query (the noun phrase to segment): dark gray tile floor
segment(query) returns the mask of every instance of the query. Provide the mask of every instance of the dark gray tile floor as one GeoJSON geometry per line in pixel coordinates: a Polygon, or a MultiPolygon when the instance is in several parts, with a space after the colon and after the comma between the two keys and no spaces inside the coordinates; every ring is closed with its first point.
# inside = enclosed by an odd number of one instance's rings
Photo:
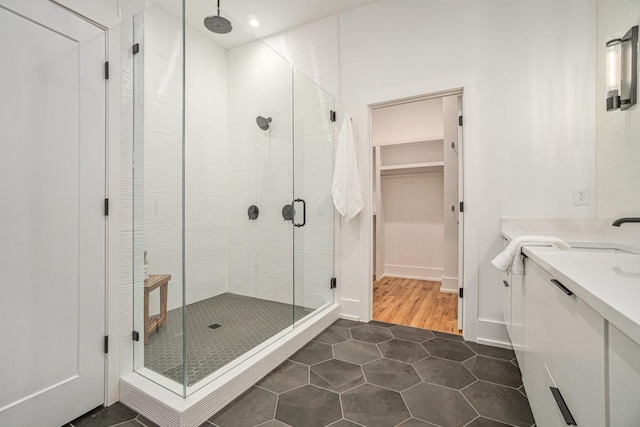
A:
{"type": "MultiPolygon", "coordinates": [[[[191,386],[201,379],[207,376],[291,325],[294,320],[298,320],[310,313],[312,309],[229,293],[225,293],[187,306],[186,313],[187,348],[187,385],[191,386]],[[214,324],[222,325],[215,329],[208,327],[214,324]]],[[[182,308],[167,312],[167,325],[156,333],[152,333],[144,352],[144,366],[181,384],[183,373],[183,347],[182,308]]]]}
{"type": "MultiPolygon", "coordinates": [[[[344,427],[355,426],[378,427],[416,427],[420,426],[461,427],[532,427],[534,422],[513,352],[468,342],[456,336],[377,322],[368,324],[339,320],[307,345],[208,421],[201,427],[283,427],[344,427]]],[[[107,427],[115,425],[129,427],[156,426],[122,405],[96,410],[71,423],[74,427],[92,426],[107,427]]]]}
{"type": "Polygon", "coordinates": [[[90,412],[67,424],[62,427],[110,427],[114,426],[131,427],[157,427],[159,426],[126,406],[119,402],[109,407],[99,407],[90,412]]]}

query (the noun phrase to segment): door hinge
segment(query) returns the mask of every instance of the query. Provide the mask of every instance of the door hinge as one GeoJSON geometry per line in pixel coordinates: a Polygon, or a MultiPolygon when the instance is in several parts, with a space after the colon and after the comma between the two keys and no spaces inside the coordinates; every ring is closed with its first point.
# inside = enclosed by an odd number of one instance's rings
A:
{"type": "Polygon", "coordinates": [[[104,336],[104,353],[107,354],[108,354],[109,350],[109,338],[108,336],[104,336]]]}
{"type": "Polygon", "coordinates": [[[463,116],[459,116],[458,119],[459,126],[463,126],[463,116]]]}
{"type": "Polygon", "coordinates": [[[337,287],[337,280],[334,276],[330,281],[330,289],[336,289],[337,287]]]}
{"type": "Polygon", "coordinates": [[[463,214],[464,210],[464,202],[460,202],[459,207],[459,212],[462,212],[463,214]]]}
{"type": "Polygon", "coordinates": [[[463,289],[465,288],[459,288],[459,298],[463,298],[463,292],[464,294],[463,289]]]}
{"type": "Polygon", "coordinates": [[[109,215],[109,200],[110,199],[106,198],[104,200],[104,215],[107,216],[109,215]]]}
{"type": "Polygon", "coordinates": [[[330,121],[332,122],[336,122],[336,116],[337,118],[336,111],[332,110],[331,110],[330,111],[330,121]]]}
{"type": "Polygon", "coordinates": [[[135,43],[132,47],[132,52],[134,55],[138,53],[139,53],[140,49],[139,43],[135,43]]]}
{"type": "Polygon", "coordinates": [[[105,79],[108,80],[109,78],[109,63],[107,60],[104,65],[104,67],[105,79]]]}
{"type": "Polygon", "coordinates": [[[139,341],[139,332],[138,332],[134,330],[133,332],[132,330],[132,340],[135,341],[139,341]]]}

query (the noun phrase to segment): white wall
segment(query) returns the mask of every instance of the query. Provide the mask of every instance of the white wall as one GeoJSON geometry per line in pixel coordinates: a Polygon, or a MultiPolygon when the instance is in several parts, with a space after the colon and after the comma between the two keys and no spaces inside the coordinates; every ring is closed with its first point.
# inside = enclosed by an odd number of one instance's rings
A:
{"type": "Polygon", "coordinates": [[[384,214],[385,275],[393,277],[404,277],[438,281],[442,279],[443,263],[444,225],[443,220],[444,186],[444,178],[442,173],[403,176],[390,176],[382,178],[382,195],[384,214]]]}
{"type": "MultiPolygon", "coordinates": [[[[468,218],[477,221],[477,248],[466,248],[472,253],[477,252],[478,271],[465,280],[478,282],[478,306],[480,322],[464,333],[472,339],[491,333],[486,329],[501,323],[499,275],[489,263],[501,248],[499,233],[501,216],[589,217],[595,213],[594,206],[576,207],[572,206],[572,186],[584,185],[595,188],[594,90],[594,1],[576,0],[515,1],[511,0],[453,1],[419,0],[383,0],[340,15],[340,52],[341,110],[345,114],[357,115],[360,99],[385,90],[415,86],[441,81],[454,74],[475,82],[475,134],[466,136],[467,151],[466,204],[468,218]]],[[[342,290],[343,314],[367,319],[369,309],[364,303],[370,284],[369,269],[369,217],[369,212],[348,225],[342,224],[342,290]]],[[[369,164],[360,162],[361,181],[368,182],[371,178],[369,164]]],[[[368,141],[360,140],[360,159],[368,159],[368,141]]]]}
{"type": "Polygon", "coordinates": [[[597,196],[598,216],[604,218],[614,218],[640,215],[640,108],[638,104],[625,111],[618,111],[607,112],[605,106],[605,45],[608,36],[616,34],[623,36],[632,26],[640,24],[640,3],[636,0],[597,0],[596,77],[597,155],[597,196]]]}

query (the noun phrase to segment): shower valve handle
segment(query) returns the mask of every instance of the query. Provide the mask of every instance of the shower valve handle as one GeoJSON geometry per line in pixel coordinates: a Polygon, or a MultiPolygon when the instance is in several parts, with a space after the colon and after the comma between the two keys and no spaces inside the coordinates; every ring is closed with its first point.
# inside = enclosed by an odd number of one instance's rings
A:
{"type": "Polygon", "coordinates": [[[295,221],[295,217],[292,222],[293,222],[294,226],[299,227],[304,227],[302,226],[306,225],[306,203],[304,199],[300,199],[298,198],[293,201],[292,205],[297,202],[298,202],[302,203],[303,207],[303,211],[302,209],[303,215],[303,222],[299,224],[296,224],[295,221]]]}

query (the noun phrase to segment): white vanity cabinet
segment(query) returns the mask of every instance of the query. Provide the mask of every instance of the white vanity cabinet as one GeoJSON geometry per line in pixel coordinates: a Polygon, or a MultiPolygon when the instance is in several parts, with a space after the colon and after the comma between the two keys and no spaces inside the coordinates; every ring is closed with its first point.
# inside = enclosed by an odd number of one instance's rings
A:
{"type": "Polygon", "coordinates": [[[526,274],[512,288],[511,327],[516,353],[522,372],[524,385],[537,423],[542,426],[567,425],[568,416],[562,415],[561,408],[566,408],[580,427],[597,427],[605,425],[605,341],[604,336],[605,320],[585,303],[574,295],[570,289],[529,259],[524,262],[526,274]],[[557,388],[561,396],[559,403],[552,393],[551,387],[557,388]]]}
{"type": "Polygon", "coordinates": [[[640,346],[612,325],[608,323],[608,363],[607,368],[608,380],[610,427],[623,427],[640,425],[640,346]]]}

